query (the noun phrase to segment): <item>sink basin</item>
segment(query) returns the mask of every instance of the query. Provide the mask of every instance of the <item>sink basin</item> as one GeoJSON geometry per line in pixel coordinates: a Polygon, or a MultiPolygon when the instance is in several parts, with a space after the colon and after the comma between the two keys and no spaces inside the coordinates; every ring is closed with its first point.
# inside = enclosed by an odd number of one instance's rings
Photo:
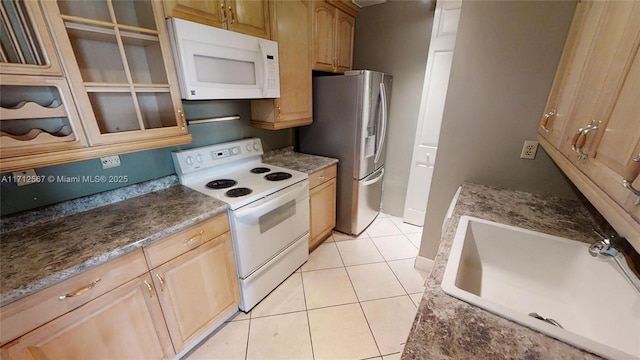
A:
{"type": "Polygon", "coordinates": [[[614,262],[593,258],[588,253],[589,244],[462,215],[456,232],[441,286],[444,292],[459,299],[578,347],[607,358],[620,359],[640,359],[640,295],[614,262]],[[560,324],[563,328],[552,325],[550,319],[560,324]],[[540,318],[532,317],[530,313],[536,313],[540,318]]]}

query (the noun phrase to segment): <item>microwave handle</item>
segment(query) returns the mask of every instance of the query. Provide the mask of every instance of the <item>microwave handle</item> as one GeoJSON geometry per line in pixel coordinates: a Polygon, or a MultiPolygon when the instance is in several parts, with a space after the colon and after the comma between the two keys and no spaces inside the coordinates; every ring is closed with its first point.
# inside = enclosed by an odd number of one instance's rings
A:
{"type": "Polygon", "coordinates": [[[261,40],[258,40],[258,46],[260,50],[261,58],[263,69],[264,76],[263,80],[262,89],[263,97],[266,97],[267,93],[268,75],[268,67],[266,62],[267,56],[261,40]]]}

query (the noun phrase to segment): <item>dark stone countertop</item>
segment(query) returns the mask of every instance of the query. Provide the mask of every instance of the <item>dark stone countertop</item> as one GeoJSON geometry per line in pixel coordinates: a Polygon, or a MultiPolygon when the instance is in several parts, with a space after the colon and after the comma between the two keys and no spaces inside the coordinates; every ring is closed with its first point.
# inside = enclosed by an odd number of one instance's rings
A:
{"type": "Polygon", "coordinates": [[[264,163],[282,167],[310,174],[338,163],[337,159],[321,156],[294,152],[292,146],[281,149],[272,151],[271,151],[263,155],[263,161],[264,163]]]}
{"type": "Polygon", "coordinates": [[[0,244],[0,306],[4,305],[61,281],[90,268],[98,265],[213,216],[226,211],[227,204],[180,185],[175,185],[160,190],[84,211],[55,218],[2,233],[0,244]]]}
{"type": "Polygon", "coordinates": [[[599,240],[592,230],[598,222],[580,201],[569,200],[473,184],[464,184],[455,207],[448,227],[442,235],[442,240],[409,336],[401,359],[599,359],[599,357],[462,301],[444,293],[440,287],[455,233],[460,217],[466,215],[562,237],[591,242],[599,240]]]}

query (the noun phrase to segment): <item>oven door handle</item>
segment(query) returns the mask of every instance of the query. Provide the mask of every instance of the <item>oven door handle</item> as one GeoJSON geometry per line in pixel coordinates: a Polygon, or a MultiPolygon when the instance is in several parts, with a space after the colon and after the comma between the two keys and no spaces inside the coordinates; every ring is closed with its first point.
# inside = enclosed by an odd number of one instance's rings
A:
{"type": "Polygon", "coordinates": [[[268,196],[278,195],[274,197],[274,199],[258,205],[248,206],[235,211],[235,218],[238,220],[254,221],[261,216],[293,200],[298,199],[302,195],[308,196],[308,182],[293,185],[291,190],[281,194],[277,192],[268,196]],[[307,188],[307,192],[303,190],[307,188]]]}

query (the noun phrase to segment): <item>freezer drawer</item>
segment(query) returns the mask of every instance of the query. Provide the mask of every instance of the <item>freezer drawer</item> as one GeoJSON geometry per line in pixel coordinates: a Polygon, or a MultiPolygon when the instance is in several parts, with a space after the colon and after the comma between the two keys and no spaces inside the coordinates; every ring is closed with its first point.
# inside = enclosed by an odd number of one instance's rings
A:
{"type": "Polygon", "coordinates": [[[354,180],[353,184],[354,190],[354,215],[350,233],[357,235],[364,231],[375,219],[379,213],[381,208],[382,187],[384,172],[384,166],[360,181],[354,180]]]}

